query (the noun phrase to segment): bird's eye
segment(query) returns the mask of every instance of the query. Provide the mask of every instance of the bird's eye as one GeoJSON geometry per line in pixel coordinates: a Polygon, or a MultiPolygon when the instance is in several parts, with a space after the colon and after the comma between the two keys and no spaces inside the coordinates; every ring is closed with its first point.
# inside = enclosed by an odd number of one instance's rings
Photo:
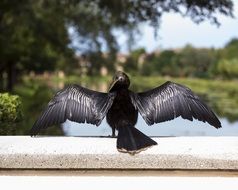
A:
{"type": "Polygon", "coordinates": [[[119,76],[118,79],[118,80],[123,81],[123,76],[119,76]]]}

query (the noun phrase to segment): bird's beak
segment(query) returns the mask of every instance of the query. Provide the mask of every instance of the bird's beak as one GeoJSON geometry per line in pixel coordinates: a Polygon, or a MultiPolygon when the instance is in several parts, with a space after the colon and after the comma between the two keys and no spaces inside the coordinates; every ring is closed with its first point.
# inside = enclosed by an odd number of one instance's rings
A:
{"type": "Polygon", "coordinates": [[[111,83],[109,87],[109,90],[108,91],[110,92],[114,86],[119,80],[120,79],[115,79],[117,80],[113,80],[111,83]]]}

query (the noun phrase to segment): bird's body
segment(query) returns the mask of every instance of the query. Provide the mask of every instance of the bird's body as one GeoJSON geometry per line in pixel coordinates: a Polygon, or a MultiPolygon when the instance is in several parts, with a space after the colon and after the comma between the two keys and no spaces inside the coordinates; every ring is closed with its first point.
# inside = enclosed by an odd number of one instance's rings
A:
{"type": "Polygon", "coordinates": [[[204,122],[207,122],[216,128],[220,128],[221,124],[217,117],[207,105],[203,103],[201,99],[197,96],[188,88],[182,85],[171,82],[167,82],[158,87],[148,91],[139,93],[135,93],[129,90],[130,81],[128,76],[125,73],[118,71],[114,77],[108,93],[103,93],[87,89],[77,85],[72,85],[58,92],[55,96],[49,103],[45,110],[33,126],[31,131],[31,135],[36,135],[42,129],[52,125],[65,122],[67,119],[73,121],[80,123],[86,122],[99,126],[105,115],[109,125],[112,129],[112,136],[115,136],[115,130],[118,130],[117,143],[117,149],[122,152],[133,154],[137,153],[153,145],[157,144],[156,142],[135,128],[139,112],[148,125],[174,119],[180,116],[185,119],[192,120],[194,118],[204,122]]]}
{"type": "Polygon", "coordinates": [[[118,130],[118,128],[125,126],[127,126],[134,127],[136,124],[138,116],[138,109],[137,111],[131,101],[130,96],[130,91],[127,89],[122,89],[118,91],[113,103],[106,116],[107,121],[110,126],[111,127],[113,132],[112,136],[115,136],[115,129],[118,130]]]}

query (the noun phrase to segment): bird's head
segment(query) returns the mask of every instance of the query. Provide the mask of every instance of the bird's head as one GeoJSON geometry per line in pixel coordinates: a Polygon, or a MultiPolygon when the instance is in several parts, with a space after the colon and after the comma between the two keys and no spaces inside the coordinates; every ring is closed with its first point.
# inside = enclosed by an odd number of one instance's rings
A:
{"type": "Polygon", "coordinates": [[[129,88],[130,82],[129,78],[125,73],[121,71],[117,71],[113,77],[112,81],[109,88],[109,92],[115,91],[123,88],[127,88],[125,89],[129,88]]]}

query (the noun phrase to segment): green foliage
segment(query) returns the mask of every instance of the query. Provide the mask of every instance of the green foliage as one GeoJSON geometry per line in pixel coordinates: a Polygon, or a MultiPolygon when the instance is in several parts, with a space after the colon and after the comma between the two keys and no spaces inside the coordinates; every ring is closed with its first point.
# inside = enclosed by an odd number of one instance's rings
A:
{"type": "Polygon", "coordinates": [[[177,57],[176,64],[178,68],[178,75],[176,76],[182,76],[182,77],[186,76],[197,77],[208,77],[209,72],[216,59],[216,55],[214,50],[213,52],[213,49],[204,49],[206,48],[201,49],[195,48],[189,45],[188,45],[179,52],[177,57]]]}
{"type": "Polygon", "coordinates": [[[126,62],[124,68],[126,72],[130,72],[132,73],[137,71],[140,70],[140,62],[141,62],[140,60],[145,52],[146,52],[144,48],[141,48],[134,50],[130,52],[130,56],[128,57],[126,62]]]}
{"type": "Polygon", "coordinates": [[[15,95],[10,95],[7,93],[2,93],[4,94],[0,94],[0,122],[3,123],[14,123],[20,121],[22,118],[21,106],[21,102],[19,96],[15,95]]]}
{"type": "Polygon", "coordinates": [[[156,65],[156,70],[163,75],[176,76],[177,67],[175,63],[176,61],[176,53],[172,50],[164,50],[166,51],[162,51],[158,57],[158,59],[156,65]]]}
{"type": "Polygon", "coordinates": [[[228,59],[238,58],[238,40],[237,38],[233,38],[235,39],[230,40],[227,44],[223,50],[222,55],[223,58],[228,59]]]}
{"type": "MultiPolygon", "coordinates": [[[[22,100],[23,106],[24,120],[23,120],[18,124],[18,128],[15,130],[14,134],[22,135],[25,134],[29,134],[30,130],[37,118],[41,113],[52,97],[56,90],[55,88],[49,88],[49,84],[46,84],[50,81],[35,80],[27,78],[26,78],[21,85],[17,85],[15,89],[15,92],[20,95],[22,100]]],[[[53,128],[49,128],[48,130],[44,131],[43,130],[43,134],[47,134],[52,133],[57,135],[62,134],[62,131],[60,127],[57,127],[53,128]]]]}
{"type": "Polygon", "coordinates": [[[1,60],[2,64],[9,64],[10,61],[13,64],[17,64],[18,69],[33,70],[40,72],[54,69],[62,54],[68,56],[72,57],[73,54],[67,46],[70,42],[67,31],[63,22],[64,16],[60,14],[60,8],[55,5],[50,4],[47,8],[45,2],[35,2],[29,1],[21,2],[17,1],[13,2],[5,1],[1,1],[0,6],[3,11],[0,23],[2,28],[5,28],[1,32],[0,39],[1,55],[1,60]]]}
{"type": "Polygon", "coordinates": [[[140,49],[134,50],[129,56],[125,65],[126,71],[132,72],[132,70],[134,74],[141,74],[147,76],[153,76],[158,75],[175,77],[210,78],[217,78],[234,79],[238,77],[238,43],[238,39],[232,39],[223,49],[203,48],[195,48],[190,45],[188,45],[181,49],[173,50],[164,50],[158,53],[147,54],[143,52],[142,54],[140,49]],[[139,63],[139,59],[140,59],[143,54],[143,64],[139,63]]]}
{"type": "Polygon", "coordinates": [[[228,59],[230,60],[224,59],[220,60],[217,65],[217,69],[216,72],[221,76],[225,78],[231,79],[232,78],[238,78],[238,58],[234,58],[232,59],[228,59]]]}
{"type": "Polygon", "coordinates": [[[230,40],[224,48],[217,51],[218,52],[217,61],[214,65],[213,70],[214,74],[215,74],[223,78],[231,79],[236,78],[238,77],[238,39],[234,38],[235,39],[230,40]]]}
{"type": "Polygon", "coordinates": [[[1,30],[0,37],[0,47],[1,51],[0,56],[1,63],[0,72],[0,76],[3,73],[7,73],[7,86],[4,88],[10,91],[20,75],[32,70],[38,73],[41,73],[46,70],[51,71],[56,69],[56,67],[62,67],[62,61],[64,66],[73,61],[73,50],[69,48],[70,40],[68,36],[68,32],[64,22],[65,17],[63,7],[57,6],[56,2],[48,3],[45,1],[8,1],[4,0],[0,2],[1,15],[0,13],[0,26],[1,30]],[[18,72],[18,75],[13,74],[18,72]]]}
{"type": "MultiPolygon", "coordinates": [[[[99,63],[99,57],[103,57],[102,50],[106,50],[109,54],[110,59],[106,64],[107,68],[113,71],[113,64],[118,47],[115,31],[116,28],[128,34],[129,38],[128,42],[133,42],[134,35],[139,29],[139,24],[147,22],[154,26],[155,31],[158,28],[162,14],[166,12],[175,12],[184,16],[190,17],[193,21],[197,23],[207,19],[214,23],[218,23],[217,13],[232,17],[232,12],[233,4],[231,0],[201,1],[203,2],[193,0],[187,1],[176,1],[170,0],[166,1],[160,0],[143,0],[139,1],[135,0],[129,1],[120,0],[114,1],[103,0],[93,1],[82,0],[70,1],[59,1],[55,0],[49,1],[45,0],[37,1],[0,0],[0,27],[1,31],[0,36],[0,58],[1,62],[0,73],[0,79],[3,72],[7,74],[7,90],[11,90],[18,76],[13,73],[24,73],[33,70],[36,72],[42,72],[46,70],[66,69],[70,70],[74,61],[74,55],[76,50],[94,56],[92,64],[93,67],[99,63]],[[74,41],[73,45],[70,40],[74,41]],[[97,54],[97,59],[94,58],[97,54]]],[[[100,70],[96,69],[97,73],[100,70]]],[[[1,84],[0,88],[3,88],[1,84]]]]}
{"type": "Polygon", "coordinates": [[[0,134],[7,134],[10,132],[8,131],[13,131],[15,126],[21,121],[23,117],[22,112],[22,104],[20,99],[19,96],[15,95],[11,95],[7,93],[2,93],[4,94],[0,94],[0,134]]]}
{"type": "MultiPolygon", "coordinates": [[[[158,75],[178,77],[197,77],[206,78],[210,77],[212,70],[217,59],[217,55],[215,49],[204,49],[206,48],[201,49],[195,48],[189,45],[188,45],[183,48],[178,50],[164,50],[158,53],[146,54],[143,64],[142,69],[137,71],[139,73],[146,76],[153,75],[158,75]]],[[[139,64],[137,60],[132,60],[134,65],[134,69],[138,68],[139,64]]]]}

